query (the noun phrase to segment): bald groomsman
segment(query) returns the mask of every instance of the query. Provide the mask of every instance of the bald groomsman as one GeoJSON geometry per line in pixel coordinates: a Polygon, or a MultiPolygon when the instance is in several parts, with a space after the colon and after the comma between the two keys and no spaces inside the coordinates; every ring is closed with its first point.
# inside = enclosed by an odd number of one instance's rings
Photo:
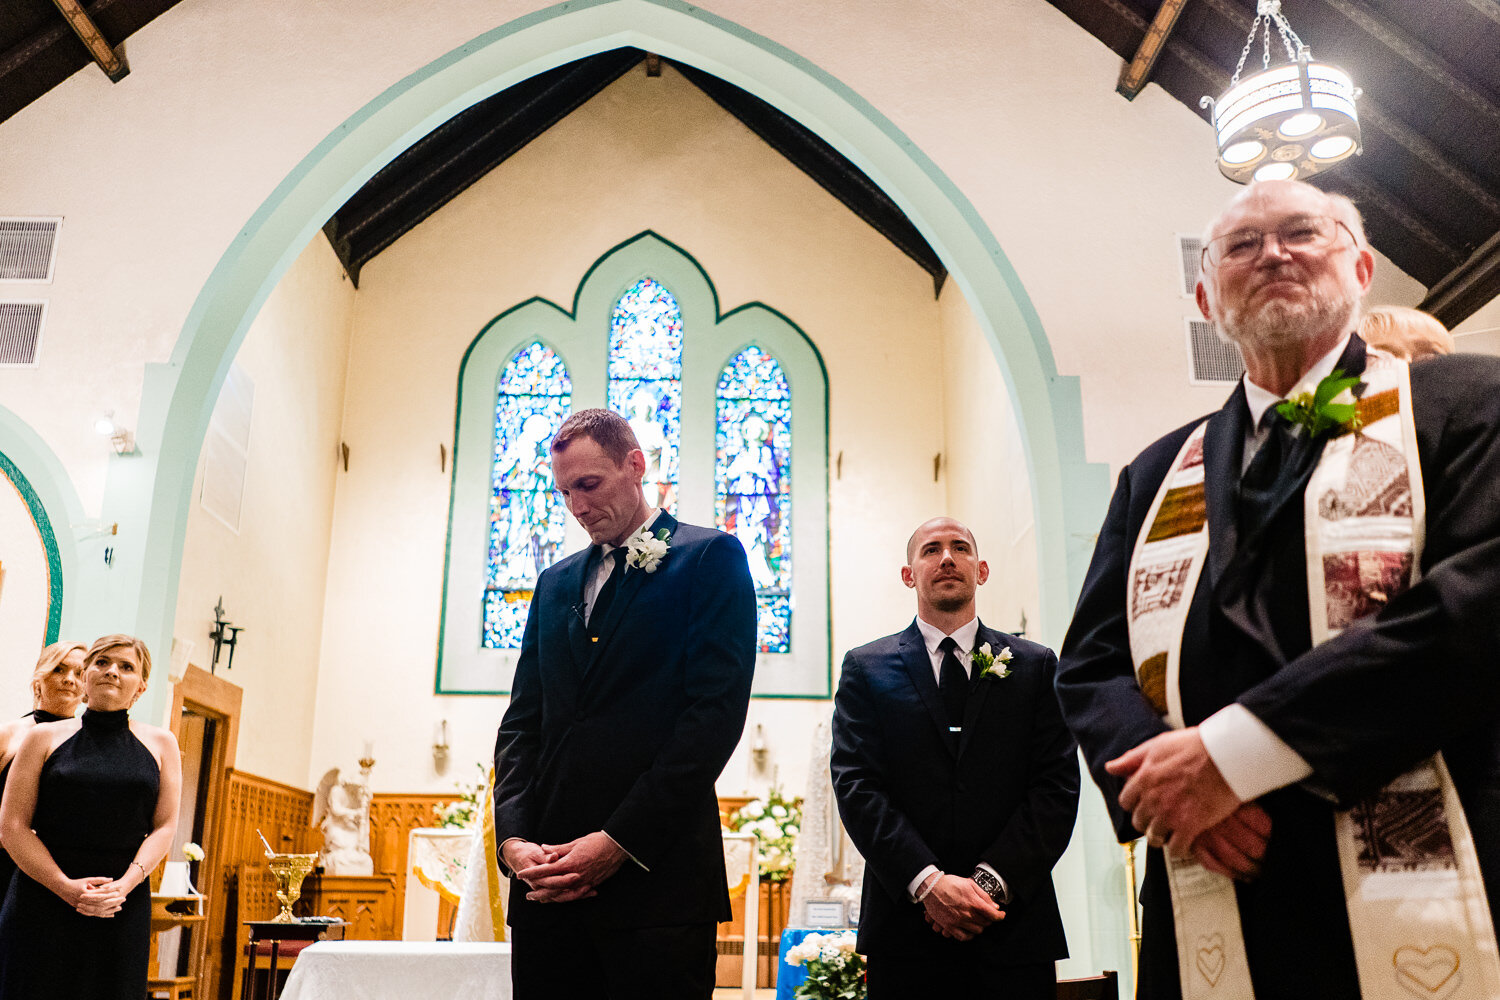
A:
{"type": "Polygon", "coordinates": [[[840,813],[851,838],[867,862],[857,946],[867,957],[870,1000],[907,1000],[923,996],[1048,1000],[1055,996],[1054,962],[1068,954],[1050,871],[1070,841],[1080,782],[1074,744],[1063,724],[1052,689],[1056,659],[1046,647],[985,627],[977,618],[975,595],[990,573],[968,528],[951,518],[936,518],[920,526],[910,538],[900,579],[917,593],[917,617],[907,629],[847,653],[836,698],[831,766],[840,813]]]}

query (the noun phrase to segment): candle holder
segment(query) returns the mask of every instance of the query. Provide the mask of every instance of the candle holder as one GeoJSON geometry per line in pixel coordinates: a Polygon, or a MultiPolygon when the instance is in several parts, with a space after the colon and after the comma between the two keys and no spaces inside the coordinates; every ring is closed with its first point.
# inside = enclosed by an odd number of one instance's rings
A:
{"type": "Polygon", "coordinates": [[[281,905],[280,911],[272,920],[276,923],[293,923],[292,906],[300,897],[302,882],[315,866],[318,858],[318,854],[279,854],[267,852],[268,867],[277,881],[276,898],[281,905]]]}

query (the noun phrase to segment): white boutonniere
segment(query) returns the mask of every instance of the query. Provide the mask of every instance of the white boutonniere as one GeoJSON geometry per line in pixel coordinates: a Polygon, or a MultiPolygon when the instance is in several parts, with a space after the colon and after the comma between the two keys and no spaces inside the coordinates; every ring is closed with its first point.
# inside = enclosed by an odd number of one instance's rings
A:
{"type": "Polygon", "coordinates": [[[993,652],[989,643],[984,643],[970,653],[972,664],[980,669],[979,678],[992,676],[1002,680],[1011,675],[1008,665],[1014,656],[1009,646],[1005,647],[997,654],[993,652]]]}
{"type": "Polygon", "coordinates": [[[648,532],[647,527],[643,526],[626,539],[625,543],[627,564],[632,567],[644,570],[648,574],[655,572],[670,550],[670,532],[665,528],[660,529],[653,535],[648,532]]]}

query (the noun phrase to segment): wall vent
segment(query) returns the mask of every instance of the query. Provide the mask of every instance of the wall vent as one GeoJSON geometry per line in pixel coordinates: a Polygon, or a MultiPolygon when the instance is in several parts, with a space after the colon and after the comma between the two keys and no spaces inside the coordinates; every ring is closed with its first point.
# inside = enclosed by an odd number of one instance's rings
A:
{"type": "Polygon", "coordinates": [[[53,278],[57,246],[57,237],[62,218],[34,218],[0,217],[0,282],[50,283],[53,278]]]}
{"type": "Polygon", "coordinates": [[[40,338],[45,319],[47,305],[46,301],[0,301],[0,367],[30,367],[36,365],[40,338]]]}
{"type": "Polygon", "coordinates": [[[1199,319],[1187,319],[1187,336],[1189,353],[1191,361],[1190,380],[1191,384],[1212,384],[1231,383],[1240,379],[1245,369],[1237,347],[1220,339],[1212,322],[1199,319]]]}
{"type": "Polygon", "coordinates": [[[1197,284],[1200,272],[1203,243],[1200,237],[1188,235],[1178,234],[1177,239],[1179,255],[1179,273],[1181,281],[1180,292],[1187,297],[1195,297],[1197,284]]]}

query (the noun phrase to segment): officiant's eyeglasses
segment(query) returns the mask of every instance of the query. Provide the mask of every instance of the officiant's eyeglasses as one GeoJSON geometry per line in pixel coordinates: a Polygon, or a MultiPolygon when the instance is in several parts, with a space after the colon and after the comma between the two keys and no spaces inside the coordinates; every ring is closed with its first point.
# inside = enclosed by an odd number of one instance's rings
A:
{"type": "Polygon", "coordinates": [[[1245,265],[1259,258],[1268,235],[1274,235],[1282,249],[1301,252],[1322,250],[1335,243],[1341,228],[1354,242],[1354,235],[1347,225],[1341,221],[1327,216],[1302,216],[1285,222],[1270,233],[1256,229],[1242,229],[1218,237],[1209,241],[1202,250],[1203,264],[1216,267],[1245,265]]]}

